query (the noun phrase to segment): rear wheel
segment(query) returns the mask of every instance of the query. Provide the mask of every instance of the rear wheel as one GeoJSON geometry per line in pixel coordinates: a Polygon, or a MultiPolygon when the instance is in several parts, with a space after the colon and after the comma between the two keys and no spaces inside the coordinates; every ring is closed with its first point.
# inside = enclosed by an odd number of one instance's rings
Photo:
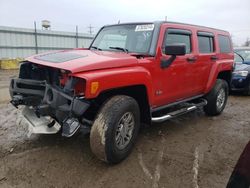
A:
{"type": "Polygon", "coordinates": [[[221,114],[225,107],[227,102],[228,94],[228,85],[226,81],[225,80],[217,79],[216,82],[215,86],[213,88],[205,97],[208,103],[204,108],[205,113],[210,116],[215,116],[221,114]]]}
{"type": "Polygon", "coordinates": [[[135,99],[128,96],[122,95],[111,97],[104,105],[103,105],[98,114],[91,129],[90,138],[90,145],[93,153],[100,159],[106,162],[111,163],[118,163],[124,159],[128,156],[132,149],[139,131],[140,123],[140,112],[139,107],[135,99]]]}

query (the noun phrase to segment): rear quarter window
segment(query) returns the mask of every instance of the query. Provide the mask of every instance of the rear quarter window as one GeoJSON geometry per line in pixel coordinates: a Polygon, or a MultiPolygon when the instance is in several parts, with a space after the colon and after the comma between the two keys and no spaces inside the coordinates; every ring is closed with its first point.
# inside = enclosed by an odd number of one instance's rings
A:
{"type": "Polygon", "coordinates": [[[220,51],[222,53],[230,53],[231,51],[231,44],[230,40],[228,36],[220,35],[218,36],[220,51]]]}

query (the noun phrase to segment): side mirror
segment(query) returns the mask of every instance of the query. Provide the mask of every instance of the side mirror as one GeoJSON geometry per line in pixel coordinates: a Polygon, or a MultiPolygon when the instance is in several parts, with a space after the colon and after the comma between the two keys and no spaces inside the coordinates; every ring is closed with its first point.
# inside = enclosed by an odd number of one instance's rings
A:
{"type": "Polygon", "coordinates": [[[176,58],[176,56],[177,56],[185,55],[186,53],[186,45],[184,44],[175,44],[171,45],[165,46],[165,53],[166,55],[170,55],[172,56],[168,59],[162,58],[161,61],[161,68],[166,68],[170,66],[176,58]]]}
{"type": "Polygon", "coordinates": [[[176,56],[181,55],[185,55],[186,53],[186,45],[184,44],[175,44],[171,45],[165,46],[165,51],[166,55],[174,55],[176,56]]]}

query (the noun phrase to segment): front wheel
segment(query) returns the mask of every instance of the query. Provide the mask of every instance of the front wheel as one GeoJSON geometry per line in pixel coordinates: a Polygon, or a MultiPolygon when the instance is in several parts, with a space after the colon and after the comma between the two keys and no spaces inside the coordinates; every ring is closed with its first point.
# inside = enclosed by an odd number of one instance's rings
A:
{"type": "Polygon", "coordinates": [[[225,107],[227,102],[228,94],[228,85],[226,81],[225,80],[217,79],[214,87],[213,88],[205,97],[208,103],[204,108],[205,113],[210,116],[215,116],[221,114],[225,107]]]}
{"type": "Polygon", "coordinates": [[[124,159],[128,156],[132,149],[139,131],[140,123],[140,112],[139,107],[135,99],[131,97],[123,95],[119,95],[111,98],[102,106],[97,116],[91,129],[90,138],[90,145],[93,153],[100,159],[106,162],[111,163],[118,163],[124,159]]]}

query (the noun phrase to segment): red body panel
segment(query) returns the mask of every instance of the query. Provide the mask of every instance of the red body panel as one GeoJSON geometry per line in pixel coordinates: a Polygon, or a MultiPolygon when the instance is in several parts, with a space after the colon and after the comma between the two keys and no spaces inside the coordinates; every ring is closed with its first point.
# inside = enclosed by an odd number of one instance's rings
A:
{"type": "Polygon", "coordinates": [[[139,66],[138,66],[133,67],[119,68],[114,69],[100,70],[83,73],[78,73],[73,75],[77,77],[83,78],[87,81],[85,93],[85,97],[88,98],[93,98],[97,97],[100,93],[100,92],[115,88],[120,88],[128,86],[142,85],[146,86],[147,90],[147,92],[150,104],[153,102],[152,80],[152,78],[150,72],[144,68],[139,66]],[[91,94],[90,90],[91,86],[90,87],[91,82],[99,82],[100,86],[95,94],[91,94]]]}
{"type": "MultiPolygon", "coordinates": [[[[137,59],[136,58],[125,53],[119,52],[98,51],[86,50],[82,50],[76,49],[78,50],[68,50],[64,52],[68,52],[81,55],[84,57],[64,62],[57,63],[39,60],[35,58],[39,56],[39,55],[32,56],[26,59],[28,60],[28,61],[47,66],[67,70],[72,72],[73,73],[85,71],[88,71],[100,69],[112,68],[128,66],[136,65],[137,61],[137,59]]],[[[55,53],[57,52],[53,52],[51,53],[55,53]]]]}
{"type": "MultiPolygon", "coordinates": [[[[189,98],[199,95],[203,95],[209,92],[213,86],[217,78],[219,72],[224,71],[228,71],[232,70],[233,64],[233,51],[228,54],[221,54],[220,51],[218,41],[218,34],[229,36],[229,33],[223,31],[200,27],[190,25],[172,24],[167,23],[162,25],[160,33],[157,47],[158,51],[157,56],[155,62],[159,68],[157,69],[157,73],[152,77],[153,81],[153,85],[156,85],[155,91],[162,91],[161,95],[155,96],[154,105],[159,106],[170,103],[175,102],[189,98]],[[171,57],[161,53],[162,49],[165,32],[168,28],[181,29],[188,30],[192,32],[191,38],[192,48],[191,53],[184,56],[177,56],[176,60],[166,69],[160,69],[160,62],[162,57],[167,58],[171,57]],[[198,46],[198,38],[196,34],[199,31],[210,32],[214,34],[215,42],[215,52],[208,54],[203,54],[199,53],[198,46]],[[191,63],[187,62],[187,58],[192,57],[198,58],[195,62],[191,63]],[[210,60],[211,56],[217,56],[219,60],[215,61],[210,60]]],[[[232,51],[232,45],[231,48],[232,51]]]]}
{"type": "Polygon", "coordinates": [[[220,71],[231,71],[233,64],[233,52],[225,54],[221,54],[219,49],[218,38],[217,38],[219,34],[229,36],[228,32],[213,29],[181,24],[167,23],[161,25],[160,32],[157,44],[155,57],[137,58],[126,53],[122,52],[112,52],[81,49],[72,50],[71,52],[85,56],[84,57],[66,62],[58,63],[54,63],[37,60],[35,55],[27,59],[28,61],[43,65],[71,71],[71,75],[82,78],[86,80],[85,93],[85,98],[95,98],[102,92],[111,89],[137,85],[144,85],[146,88],[150,106],[153,108],[196,96],[205,94],[209,92],[213,86],[220,71]],[[160,65],[162,58],[168,58],[171,56],[163,55],[162,50],[163,42],[165,31],[169,28],[184,29],[192,32],[191,38],[192,46],[192,52],[183,56],[177,56],[176,60],[168,68],[162,69],[160,65]],[[210,32],[214,34],[215,44],[215,52],[208,54],[200,54],[198,49],[197,36],[198,31],[210,32]],[[90,89],[91,82],[99,82],[99,86],[95,94],[91,94],[90,89]],[[191,63],[186,60],[190,57],[194,57],[198,58],[195,62],[191,63]],[[218,60],[215,61],[211,60],[211,56],[217,56],[218,60]]]}

